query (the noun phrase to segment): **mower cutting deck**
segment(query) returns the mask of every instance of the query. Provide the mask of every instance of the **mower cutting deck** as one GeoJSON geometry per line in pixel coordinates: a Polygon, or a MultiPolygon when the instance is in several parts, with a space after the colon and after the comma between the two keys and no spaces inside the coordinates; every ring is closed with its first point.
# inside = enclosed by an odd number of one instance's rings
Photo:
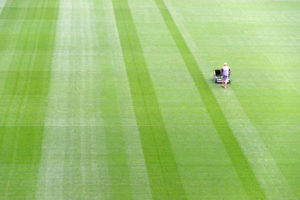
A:
{"type": "MultiPolygon", "coordinates": [[[[221,70],[217,69],[215,69],[214,74],[214,79],[215,83],[222,83],[222,77],[221,70]]],[[[230,77],[230,75],[229,75],[227,83],[229,84],[231,82],[230,77]]]]}

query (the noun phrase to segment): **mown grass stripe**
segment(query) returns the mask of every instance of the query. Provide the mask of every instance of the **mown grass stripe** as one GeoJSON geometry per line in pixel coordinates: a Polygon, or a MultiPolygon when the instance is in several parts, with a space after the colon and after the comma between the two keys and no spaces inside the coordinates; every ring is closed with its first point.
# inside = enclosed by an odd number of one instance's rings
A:
{"type": "Polygon", "coordinates": [[[117,88],[118,86],[115,82],[116,79],[111,75],[115,73],[112,66],[102,65],[101,68],[101,74],[103,77],[103,83],[100,87],[101,91],[101,108],[104,125],[107,156],[108,169],[110,178],[110,183],[112,199],[133,199],[131,184],[130,179],[130,170],[128,164],[128,155],[125,136],[124,131],[121,125],[120,110],[120,106],[118,100],[117,88]],[[110,84],[110,87],[106,86],[110,84]]]}
{"type": "Polygon", "coordinates": [[[64,0],[60,0],[59,5],[59,16],[57,22],[56,35],[52,67],[48,105],[47,109],[41,162],[39,172],[39,185],[36,197],[38,199],[110,199],[106,194],[110,185],[107,171],[107,167],[105,155],[105,142],[103,135],[103,127],[99,126],[102,120],[99,114],[99,89],[101,85],[99,82],[99,63],[95,62],[94,52],[98,50],[93,45],[97,43],[96,36],[96,32],[91,31],[94,26],[93,6],[91,1],[80,0],[74,1],[64,0]]]}
{"type": "Polygon", "coordinates": [[[127,0],[113,0],[113,6],[123,54],[133,102],[135,114],[139,131],[149,179],[152,192],[153,199],[186,199],[186,197],[178,171],[176,162],[173,154],[172,149],[164,123],[160,111],[159,106],[150,75],[147,68],[145,60],[131,13],[127,0]]]}
{"type": "Polygon", "coordinates": [[[250,199],[265,199],[264,193],[260,186],[250,165],[239,144],[232,131],[216,99],[198,66],[196,61],[179,30],[168,9],[163,0],[155,0],[157,6],[176,44],[176,45],[180,52],[186,66],[195,84],[207,110],[214,125],[224,145],[227,152],[231,159],[237,173],[242,183],[244,188],[248,195],[250,199]]]}
{"type": "MultiPolygon", "coordinates": [[[[124,132],[120,126],[121,122],[118,117],[112,117],[111,115],[119,114],[118,107],[116,100],[113,96],[110,100],[103,100],[107,102],[102,102],[102,110],[104,123],[105,135],[105,139],[107,152],[107,156],[108,170],[110,178],[110,183],[112,199],[133,199],[131,185],[130,181],[130,177],[125,139],[124,132]]],[[[102,93],[107,97],[111,97],[111,95],[107,95],[107,92],[111,93],[115,93],[115,89],[109,88],[103,88],[102,93]]]]}
{"type": "MultiPolygon", "coordinates": [[[[115,66],[103,62],[103,60],[107,60],[107,58],[112,56],[110,50],[102,52],[96,60],[100,67],[101,81],[98,86],[100,90],[101,106],[98,107],[101,110],[105,134],[106,151],[107,155],[106,156],[108,168],[108,173],[110,180],[109,184],[110,188],[111,199],[133,199],[132,187],[130,170],[128,160],[128,153],[125,134],[122,126],[121,115],[118,92],[118,87],[122,87],[117,84],[117,77],[115,66]]],[[[99,40],[97,40],[99,47],[104,48],[106,44],[102,41],[109,41],[110,39],[106,32],[101,31],[97,32],[99,40]]],[[[95,0],[93,6],[97,9],[102,9],[102,2],[95,0]]],[[[94,15],[95,19],[103,19],[103,14],[100,12],[95,12],[94,15]]],[[[102,26],[103,29],[108,29],[101,23],[97,22],[97,26],[102,26]]]]}
{"type": "MultiPolygon", "coordinates": [[[[26,15],[31,16],[32,21],[28,21],[24,20],[19,33],[18,42],[14,50],[14,61],[10,63],[9,67],[12,71],[3,72],[6,74],[0,101],[8,101],[3,103],[6,107],[5,112],[1,114],[1,130],[0,153],[1,173],[0,191],[1,197],[9,199],[22,198],[33,199],[37,180],[44,126],[43,125],[47,105],[46,103],[49,85],[49,73],[51,65],[55,34],[51,32],[45,33],[44,29],[49,30],[48,26],[55,27],[57,12],[53,9],[48,10],[49,4],[53,5],[53,1],[46,0],[44,1],[36,1],[24,6],[40,5],[42,8],[35,7],[34,14],[28,13],[26,8],[17,10],[26,15]],[[45,20],[51,18],[51,22],[45,20]]],[[[12,7],[5,7],[2,17],[5,18],[11,15],[12,7]]],[[[19,3],[19,1],[11,1],[9,5],[14,5],[19,3]]],[[[12,51],[4,48],[4,52],[12,51]]],[[[18,22],[14,19],[12,23],[18,22]]]]}
{"type": "Polygon", "coordinates": [[[4,0],[0,2],[0,15],[1,17],[1,13],[4,7],[5,7],[6,1],[7,0],[4,0]]]}

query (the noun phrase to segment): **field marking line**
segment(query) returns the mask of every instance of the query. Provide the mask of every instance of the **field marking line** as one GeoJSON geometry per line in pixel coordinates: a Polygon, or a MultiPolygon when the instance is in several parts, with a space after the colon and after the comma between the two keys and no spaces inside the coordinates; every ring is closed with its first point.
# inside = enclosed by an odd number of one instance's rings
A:
{"type": "MultiPolygon", "coordinates": [[[[264,190],[267,198],[274,199],[298,199],[290,188],[288,183],[275,161],[259,133],[259,132],[252,123],[240,103],[234,91],[230,87],[222,97],[213,91],[220,105],[224,105],[221,108],[235,136],[241,145],[241,147],[247,158],[261,186],[264,190]],[[228,102],[233,102],[229,106],[228,102]],[[238,132],[234,130],[243,130],[238,132]]],[[[196,44],[193,38],[182,23],[178,23],[178,26],[189,47],[194,55],[200,55],[195,57],[199,67],[205,75],[211,75],[212,73],[206,62],[201,59],[202,52],[196,44]]],[[[169,5],[170,12],[174,14],[174,16],[181,15],[169,5]]],[[[208,84],[212,87],[216,84],[208,84]]],[[[206,81],[211,81],[211,79],[206,79],[206,81]]]]}

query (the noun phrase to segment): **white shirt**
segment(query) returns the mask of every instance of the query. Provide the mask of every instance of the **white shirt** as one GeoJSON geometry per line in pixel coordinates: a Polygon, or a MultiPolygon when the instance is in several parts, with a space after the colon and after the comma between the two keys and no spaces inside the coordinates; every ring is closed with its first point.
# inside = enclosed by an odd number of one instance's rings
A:
{"type": "Polygon", "coordinates": [[[229,74],[229,68],[230,70],[229,66],[223,66],[222,71],[222,75],[224,76],[228,76],[229,74]]]}

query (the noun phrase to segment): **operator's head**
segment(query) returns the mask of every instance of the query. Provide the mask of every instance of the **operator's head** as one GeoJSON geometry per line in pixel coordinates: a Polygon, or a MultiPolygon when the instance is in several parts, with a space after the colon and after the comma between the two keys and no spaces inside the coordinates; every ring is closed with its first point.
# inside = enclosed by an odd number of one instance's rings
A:
{"type": "Polygon", "coordinates": [[[224,66],[227,66],[227,63],[224,63],[224,66]]]}

